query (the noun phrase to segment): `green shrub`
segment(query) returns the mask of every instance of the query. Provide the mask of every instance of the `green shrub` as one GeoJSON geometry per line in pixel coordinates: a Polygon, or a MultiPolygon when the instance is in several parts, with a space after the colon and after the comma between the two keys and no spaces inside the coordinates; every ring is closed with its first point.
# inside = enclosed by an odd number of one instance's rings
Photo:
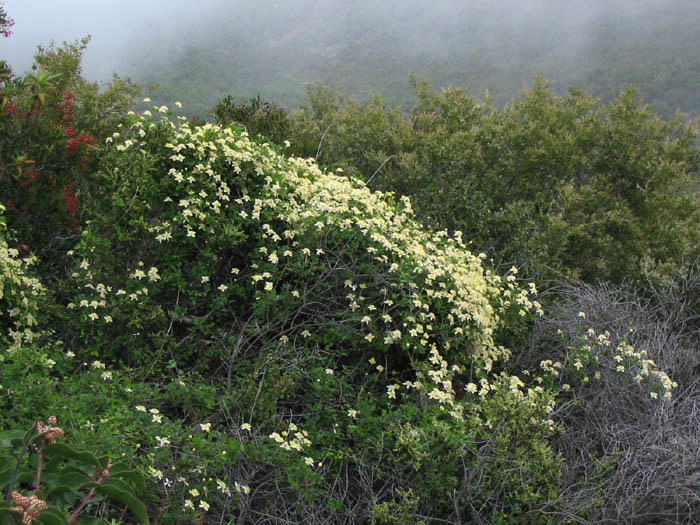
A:
{"type": "Polygon", "coordinates": [[[139,88],[130,81],[116,77],[103,88],[82,78],[80,67],[81,55],[90,39],[86,38],[78,42],[65,44],[61,47],[38,48],[32,72],[19,77],[4,69],[0,79],[0,143],[0,191],[10,227],[15,231],[23,250],[40,255],[40,273],[52,279],[60,270],[62,260],[60,256],[72,243],[81,223],[82,210],[96,196],[90,175],[97,166],[98,144],[121,123],[139,88]]]}
{"type": "Polygon", "coordinates": [[[288,114],[285,110],[279,107],[273,102],[263,101],[259,95],[246,102],[236,104],[230,95],[217,103],[212,112],[217,124],[224,126],[235,124],[243,126],[251,137],[258,137],[282,145],[288,138],[291,131],[291,125],[288,114]]]}
{"type": "Polygon", "coordinates": [[[134,495],[132,485],[143,485],[143,476],[126,465],[106,457],[102,458],[96,456],[87,450],[69,446],[63,443],[56,443],[56,439],[66,433],[57,424],[57,418],[51,415],[45,425],[41,420],[34,422],[28,431],[16,433],[1,440],[0,445],[12,449],[16,460],[6,470],[0,471],[0,488],[5,494],[5,501],[0,501],[0,522],[10,524],[19,523],[62,524],[79,523],[106,524],[106,520],[84,517],[78,522],[77,518],[91,506],[101,502],[103,509],[106,505],[105,498],[113,499],[125,505],[141,523],[149,524],[146,506],[134,495]]]}
{"type": "Polygon", "coordinates": [[[8,242],[13,241],[11,234],[7,227],[4,214],[7,209],[0,203],[0,325],[2,329],[0,333],[0,343],[4,352],[0,356],[0,361],[5,354],[10,354],[21,349],[24,345],[29,344],[40,335],[37,328],[39,312],[40,298],[44,293],[44,288],[40,281],[32,275],[31,267],[36,261],[35,257],[21,257],[20,251],[16,248],[11,248],[8,242]]]}
{"type": "Polygon", "coordinates": [[[139,404],[145,419],[149,405],[168,427],[159,427],[157,451],[151,454],[151,475],[172,498],[156,503],[170,520],[214,511],[249,522],[264,521],[267,516],[309,522],[368,519],[372,510],[412,492],[415,517],[474,516],[512,518],[533,512],[556,492],[558,461],[546,444],[553,430],[546,414],[553,409],[553,396],[501,371],[510,354],[498,341],[538,312],[534,287],[520,288],[513,273],[503,278],[482,268],[483,257],[469,253],[460,236],[423,229],[413,217],[408,200],[371,192],[359,181],[320,171],[311,160],[282,157],[274,146],[256,144],[235,128],[180,123],[166,108],[153,108],[164,116],[159,122],[133,115],[131,127],[122,131],[98,176],[110,198],[92,218],[70,256],[74,265],[57,296],[67,306],[56,325],[70,350],[87,363],[96,359],[133,370],[133,377],[177,386],[182,377],[193,374],[212,387],[203,404],[189,401],[190,382],[178,395],[160,397],[161,406],[139,404]],[[509,463],[491,460],[493,449],[523,466],[519,476],[505,476],[509,463]],[[479,483],[473,476],[475,468],[494,483],[479,483]],[[529,446],[511,446],[523,442],[526,421],[529,446]]]}
{"type": "Polygon", "coordinates": [[[554,95],[543,80],[537,77],[533,86],[500,110],[489,99],[479,100],[458,87],[433,92],[427,83],[412,80],[418,101],[410,112],[387,108],[379,97],[361,105],[327,89],[310,90],[308,104],[295,118],[290,142],[297,153],[316,157],[321,166],[331,169],[342,168],[346,174],[366,180],[372,188],[410,197],[421,221],[443,228],[462,231],[475,250],[486,252],[495,266],[507,269],[515,263],[524,274],[540,282],[569,277],[587,280],[605,279],[620,282],[626,279],[643,280],[644,268],[674,266],[697,256],[699,206],[694,178],[700,166],[694,128],[677,119],[663,120],[648,107],[634,90],[627,90],[606,104],[575,88],[567,98],[554,95]]]}

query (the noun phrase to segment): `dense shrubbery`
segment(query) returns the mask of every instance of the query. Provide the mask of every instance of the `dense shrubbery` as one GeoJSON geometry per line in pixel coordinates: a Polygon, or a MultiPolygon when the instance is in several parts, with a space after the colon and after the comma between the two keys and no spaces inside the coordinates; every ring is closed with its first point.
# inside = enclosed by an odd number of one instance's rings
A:
{"type": "MultiPolygon", "coordinates": [[[[611,106],[601,106],[580,92],[560,100],[540,85],[502,112],[453,90],[438,94],[417,83],[420,103],[410,118],[375,101],[358,107],[329,92],[317,92],[307,113],[291,118],[260,102],[219,105],[219,118],[245,124],[258,142],[239,127],[188,121],[163,106],[126,114],[124,106],[135,87],[117,83],[102,94],[79,79],[80,44],[38,53],[44,91],[25,90],[26,79],[7,77],[3,101],[26,105],[26,114],[4,114],[2,196],[24,192],[24,177],[8,177],[16,150],[9,147],[19,129],[27,159],[52,161],[75,180],[84,198],[74,221],[52,193],[31,212],[53,222],[49,232],[36,223],[0,219],[0,432],[39,429],[23,444],[36,452],[25,457],[0,448],[0,465],[18,460],[23,476],[15,487],[0,471],[0,486],[8,487],[0,519],[13,524],[43,506],[37,501],[60,501],[35,522],[57,523],[81,506],[94,523],[129,519],[128,509],[144,521],[141,499],[154,523],[532,523],[609,520],[686,520],[698,511],[694,498],[698,440],[694,424],[698,294],[696,265],[674,274],[672,265],[694,251],[695,200],[680,192],[698,162],[690,129],[653,118],[630,92],[611,106]],[[76,444],[78,464],[73,485],[32,486],[32,474],[42,462],[44,427],[35,421],[54,414],[76,444]],[[647,290],[576,284],[549,292],[550,311],[543,316],[533,285],[504,263],[494,272],[481,248],[499,262],[520,262],[530,276],[569,275],[650,278],[647,290]],[[109,459],[148,475],[144,485],[102,487],[109,459]],[[89,161],[78,171],[66,137],[67,112],[77,128],[96,137],[83,152],[89,161]],[[589,225],[576,222],[595,202],[606,206],[589,225]],[[376,186],[414,197],[372,191],[358,176],[376,186]],[[450,232],[421,225],[420,217],[449,227],[450,232]],[[274,115],[258,129],[254,115],[274,115]],[[94,104],[113,108],[100,119],[94,104]]],[[[47,467],[47,481],[67,475],[73,467],[59,461],[47,467]]]]}
{"type": "Polygon", "coordinates": [[[287,112],[272,102],[263,101],[259,95],[251,99],[246,103],[235,103],[230,95],[218,102],[212,111],[213,116],[217,124],[224,126],[235,124],[242,125],[252,138],[261,137],[281,145],[290,137],[291,127],[287,112]]]}
{"type": "Polygon", "coordinates": [[[0,78],[0,192],[2,202],[7,208],[7,222],[17,234],[23,250],[40,255],[42,264],[49,264],[73,243],[83,208],[95,190],[90,177],[96,169],[96,145],[103,140],[108,130],[112,134],[140,89],[129,81],[115,77],[113,82],[100,91],[97,84],[87,82],[80,75],[81,54],[88,42],[87,38],[60,48],[40,48],[35,56],[34,73],[16,77],[8,68],[0,78]]]}
{"type": "Polygon", "coordinates": [[[322,166],[343,168],[346,173],[367,180],[370,187],[412,197],[418,218],[451,230],[461,230],[475,249],[487,252],[497,266],[517,264],[527,275],[540,281],[565,277],[614,280],[638,279],[651,268],[671,269],[698,255],[698,228],[700,208],[692,186],[700,168],[694,129],[677,121],[665,121],[652,112],[632,90],[606,105],[575,89],[566,99],[554,95],[541,80],[535,86],[501,110],[458,89],[433,92],[426,83],[414,83],[419,102],[410,114],[387,108],[379,98],[359,105],[323,88],[311,93],[309,106],[295,118],[292,141],[298,154],[315,156],[322,166]]]}
{"type": "MultiPolygon", "coordinates": [[[[103,159],[104,189],[112,199],[85,228],[82,241],[72,252],[75,272],[62,293],[68,308],[59,325],[81,338],[70,348],[84,360],[102,359],[121,367],[147,366],[141,370],[149,380],[176,381],[189,374],[203,375],[218,385],[208,412],[173,401],[158,408],[169,419],[206,431],[199,438],[209,450],[207,472],[227,485],[252,487],[234,506],[223,491],[206,503],[256,522],[268,514],[296,521],[366,520],[375,505],[385,513],[410,492],[414,514],[427,516],[524,514],[556,492],[557,460],[545,443],[553,428],[548,418],[553,393],[528,387],[516,376],[501,375],[501,362],[511,353],[496,342],[497,333],[530,317],[532,289],[518,290],[512,277],[502,278],[482,269],[482,260],[467,252],[459,237],[424,232],[406,208],[346,177],[323,174],[309,161],[283,157],[268,146],[257,145],[233,128],[176,126],[134,118],[130,133],[123,131],[111,157],[103,159]],[[504,455],[521,463],[529,481],[508,475],[504,455]],[[474,483],[472,467],[488,471],[495,484],[474,483]],[[240,437],[234,442],[217,439],[227,435],[240,437]],[[528,421],[529,433],[522,435],[522,422],[528,421]]],[[[156,469],[174,465],[189,484],[199,483],[185,434],[168,435],[172,452],[156,469]]],[[[199,504],[183,490],[179,505],[199,504]]],[[[198,493],[216,493],[216,484],[207,482],[198,493]]]]}

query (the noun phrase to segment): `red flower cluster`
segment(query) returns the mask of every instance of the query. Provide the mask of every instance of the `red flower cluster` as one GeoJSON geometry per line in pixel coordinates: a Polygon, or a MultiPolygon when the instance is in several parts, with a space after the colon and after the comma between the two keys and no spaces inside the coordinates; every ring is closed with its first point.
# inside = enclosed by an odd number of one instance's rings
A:
{"type": "Polygon", "coordinates": [[[19,206],[15,204],[14,200],[9,200],[6,204],[8,209],[18,213],[23,216],[29,218],[33,215],[28,211],[26,204],[23,204],[19,206]]]}
{"type": "Polygon", "coordinates": [[[19,506],[13,507],[9,507],[11,511],[22,514],[22,523],[26,525],[31,525],[34,518],[38,517],[41,510],[46,508],[47,506],[46,502],[41,500],[35,496],[25,497],[16,491],[12,491],[11,496],[19,506]]]}
{"type": "MultiPolygon", "coordinates": [[[[82,132],[76,137],[74,135],[70,142],[68,148],[69,152],[69,156],[75,155],[77,149],[79,145],[85,145],[88,150],[96,145],[96,139],[93,135],[82,132]]],[[[71,136],[68,131],[70,130],[75,135],[73,128],[64,128],[68,136],[71,136]]]]}
{"type": "Polygon", "coordinates": [[[62,121],[63,124],[68,124],[74,122],[73,110],[74,108],[73,103],[74,95],[69,91],[65,91],[64,94],[63,103],[59,104],[58,108],[61,112],[63,116],[62,121]]]}
{"type": "MultiPolygon", "coordinates": [[[[32,167],[31,169],[23,173],[23,179],[21,183],[20,183],[22,187],[30,186],[38,179],[39,173],[38,169],[36,167],[32,167]]],[[[34,188],[30,188],[29,192],[35,193],[36,189],[34,188]]]]}
{"type": "Polygon", "coordinates": [[[78,206],[77,198],[74,185],[72,183],[68,183],[62,188],[61,192],[61,196],[64,201],[66,210],[72,223],[76,226],[78,222],[77,218],[78,206]]]}
{"type": "Polygon", "coordinates": [[[80,225],[80,214],[79,189],[83,174],[93,159],[99,140],[87,130],[82,131],[75,112],[78,108],[76,97],[71,91],[63,90],[56,93],[51,103],[35,106],[36,119],[29,118],[25,110],[13,100],[8,100],[4,107],[0,109],[0,118],[3,114],[8,121],[5,131],[16,128],[18,137],[17,151],[30,160],[23,160],[17,166],[19,174],[13,178],[7,178],[3,187],[10,186],[3,201],[8,205],[8,211],[15,214],[20,223],[26,219],[32,219],[33,223],[43,220],[50,227],[44,228],[49,236],[55,231],[68,228],[77,229],[80,225]]]}

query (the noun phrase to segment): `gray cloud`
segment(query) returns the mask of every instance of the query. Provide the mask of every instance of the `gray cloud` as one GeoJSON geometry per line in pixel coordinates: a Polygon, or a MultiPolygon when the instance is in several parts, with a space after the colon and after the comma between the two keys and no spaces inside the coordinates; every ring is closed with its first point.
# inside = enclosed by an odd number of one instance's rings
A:
{"type": "Polygon", "coordinates": [[[164,47],[176,43],[187,25],[200,24],[214,6],[223,4],[221,0],[199,0],[195,2],[187,0],[121,0],[117,2],[93,0],[4,0],[7,13],[15,20],[14,34],[2,43],[2,58],[8,61],[19,72],[29,69],[37,45],[48,45],[52,40],[59,44],[64,41],[72,41],[91,34],[92,39],[84,56],[84,74],[92,80],[107,78],[128,60],[125,53],[135,45],[144,45],[150,42],[161,42],[164,47]]]}
{"type": "MultiPolygon", "coordinates": [[[[670,6],[684,6],[685,11],[700,4],[694,0],[196,0],[4,0],[7,11],[16,20],[15,35],[0,42],[1,55],[20,72],[28,68],[36,45],[77,39],[91,33],[93,38],[84,56],[84,75],[93,80],[110,78],[112,72],[136,76],[137,80],[162,81],[168,95],[199,100],[202,108],[229,91],[239,96],[253,96],[259,93],[288,105],[300,102],[306,82],[328,82],[361,97],[379,91],[401,98],[407,94],[409,69],[435,79],[437,85],[467,85],[479,96],[485,90],[500,91],[500,102],[515,94],[539,72],[552,80],[555,86],[564,90],[569,84],[601,80],[600,92],[621,87],[605,85],[609,70],[599,70],[599,56],[606,53],[609,68],[626,67],[636,59],[627,55],[639,43],[647,47],[656,40],[665,39],[669,50],[699,43],[673,42],[675,25],[653,29],[656,15],[670,6]],[[601,38],[619,46],[620,52],[599,48],[601,38]]],[[[694,34],[687,27],[683,35],[694,34]]]]}

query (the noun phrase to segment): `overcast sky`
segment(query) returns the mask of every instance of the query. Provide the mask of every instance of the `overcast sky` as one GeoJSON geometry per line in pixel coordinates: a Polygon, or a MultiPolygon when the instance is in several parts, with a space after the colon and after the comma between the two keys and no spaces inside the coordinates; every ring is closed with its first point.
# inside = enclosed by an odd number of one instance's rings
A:
{"type": "Polygon", "coordinates": [[[46,45],[53,40],[57,43],[76,40],[90,34],[92,39],[84,55],[84,74],[91,80],[108,78],[123,61],[124,49],[136,39],[142,39],[146,33],[152,38],[168,40],[186,23],[190,23],[206,15],[212,5],[221,4],[221,0],[114,0],[4,0],[5,9],[15,21],[12,37],[0,41],[0,56],[9,62],[18,73],[30,68],[37,44],[46,45]]]}
{"type": "MultiPolygon", "coordinates": [[[[0,41],[1,54],[19,73],[31,66],[31,58],[38,44],[46,45],[53,39],[58,43],[76,40],[91,33],[92,40],[84,56],[84,73],[89,79],[103,78],[124,65],[127,49],[140,41],[162,41],[173,46],[194,28],[200,29],[216,23],[217,16],[207,18],[217,6],[220,12],[240,13],[242,18],[251,18],[250,13],[265,12],[274,20],[275,14],[294,15],[304,18],[326,11],[323,15],[332,19],[337,0],[171,0],[4,0],[5,9],[16,22],[13,37],[0,41]]],[[[498,18],[511,17],[513,26],[523,25],[523,19],[539,16],[542,9],[548,10],[566,7],[567,18],[580,20],[585,12],[594,11],[601,0],[425,0],[425,7],[434,13],[445,13],[470,4],[481,11],[492,11],[498,18]]],[[[410,4],[422,4],[413,0],[376,0],[376,15],[378,19],[396,16],[410,4]]],[[[356,0],[344,0],[341,4],[345,11],[356,3],[368,3],[356,0]]],[[[635,4],[637,0],[608,0],[605,4],[635,4]]],[[[333,20],[333,24],[342,24],[341,20],[333,20]]],[[[277,19],[278,24],[286,21],[277,19]]]]}
{"type": "MultiPolygon", "coordinates": [[[[145,84],[160,82],[172,98],[188,97],[210,107],[214,100],[234,91],[239,98],[260,94],[289,105],[297,104],[304,97],[307,82],[326,83],[355,95],[398,93],[400,99],[410,90],[407,79],[410,71],[436,79],[436,87],[452,84],[467,86],[479,95],[498,88],[503,102],[521,90],[539,72],[563,90],[597,73],[595,89],[608,90],[600,55],[605,54],[612,67],[630,69],[640,48],[647,51],[658,40],[693,63],[698,42],[692,16],[672,23],[658,15],[680,5],[687,13],[700,8],[700,0],[0,0],[16,23],[12,37],[0,40],[0,58],[8,61],[18,75],[30,68],[37,45],[74,41],[89,34],[93,37],[83,56],[83,75],[90,80],[108,80],[115,71],[145,84]],[[614,43],[602,51],[597,45],[600,40],[614,43]],[[660,29],[653,23],[660,18],[668,24],[660,29]]],[[[659,70],[659,62],[650,64],[632,82],[667,74],[667,86],[673,86],[674,74],[659,70]]],[[[694,64],[680,69],[694,72],[694,64]]]]}

